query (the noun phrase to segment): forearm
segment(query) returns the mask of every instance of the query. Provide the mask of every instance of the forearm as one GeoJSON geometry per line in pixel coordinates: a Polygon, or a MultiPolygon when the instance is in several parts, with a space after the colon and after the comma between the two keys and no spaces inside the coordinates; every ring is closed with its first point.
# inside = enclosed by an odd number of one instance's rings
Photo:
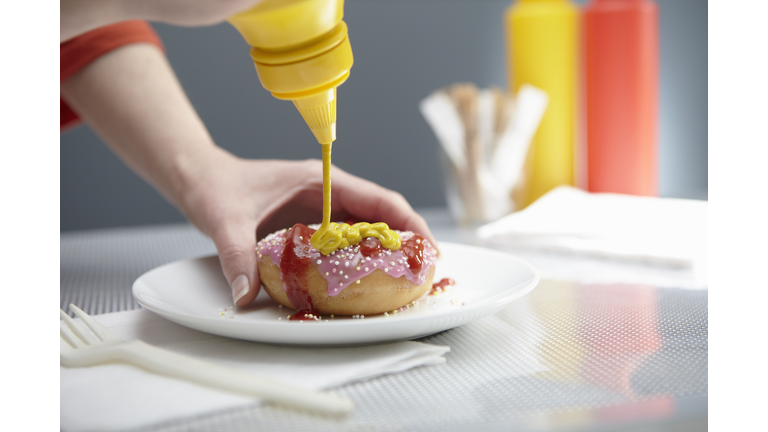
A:
{"type": "Polygon", "coordinates": [[[74,109],[102,138],[118,156],[143,178],[158,189],[170,201],[180,207],[193,178],[196,167],[212,157],[220,157],[224,152],[216,147],[202,122],[188,100],[165,57],[156,46],[145,44],[134,44],[117,49],[101,57],[62,83],[61,95],[74,109]]]}

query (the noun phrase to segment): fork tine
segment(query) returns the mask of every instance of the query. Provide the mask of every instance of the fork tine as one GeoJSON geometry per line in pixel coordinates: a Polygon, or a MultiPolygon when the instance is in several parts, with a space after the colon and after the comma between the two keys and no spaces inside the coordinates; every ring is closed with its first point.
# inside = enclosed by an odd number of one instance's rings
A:
{"type": "Polygon", "coordinates": [[[62,321],[68,328],[80,341],[85,342],[85,345],[93,345],[102,342],[89,332],[84,331],[78,326],[77,326],[72,318],[67,315],[64,311],[60,309],[60,314],[62,321]]]}
{"type": "Polygon", "coordinates": [[[117,341],[123,341],[116,336],[79,308],[73,304],[68,305],[72,311],[84,322],[86,326],[98,336],[101,340],[106,342],[117,341]]]}
{"type": "Polygon", "coordinates": [[[71,348],[82,348],[88,346],[81,339],[74,334],[70,328],[64,321],[60,321],[60,339],[70,345],[71,348]]]}
{"type": "Polygon", "coordinates": [[[73,349],[74,347],[68,343],[63,335],[64,334],[60,334],[60,352],[65,352],[73,349]]]}

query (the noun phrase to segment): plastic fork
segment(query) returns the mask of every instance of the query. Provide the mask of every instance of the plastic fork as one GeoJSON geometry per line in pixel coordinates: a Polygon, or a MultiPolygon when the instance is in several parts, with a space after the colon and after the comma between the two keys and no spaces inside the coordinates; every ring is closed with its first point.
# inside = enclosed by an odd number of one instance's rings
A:
{"type": "Polygon", "coordinates": [[[334,395],[297,388],[248,373],[185,356],[150,345],[138,340],[126,342],[113,334],[74,304],[70,304],[70,308],[81,320],[88,329],[83,328],[64,312],[60,309],[60,365],[67,367],[84,367],[109,362],[120,361],[132,364],[154,373],[194,382],[201,385],[257,398],[266,402],[322,413],[335,414],[346,414],[354,407],[351,401],[334,395]]]}

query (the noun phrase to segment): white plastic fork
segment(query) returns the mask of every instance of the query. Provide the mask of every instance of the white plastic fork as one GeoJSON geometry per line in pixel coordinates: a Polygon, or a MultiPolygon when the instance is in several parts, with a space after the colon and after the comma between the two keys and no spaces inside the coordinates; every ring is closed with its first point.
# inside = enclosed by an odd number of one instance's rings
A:
{"type": "Polygon", "coordinates": [[[191,381],[205,386],[253,397],[268,402],[316,412],[332,414],[346,414],[354,407],[351,401],[334,395],[297,388],[248,373],[192,358],[149,345],[139,340],[126,342],[113,334],[74,304],[70,304],[70,308],[82,321],[90,331],[84,329],[60,309],[61,320],[60,325],[60,365],[67,367],[82,367],[116,361],[126,362],[158,374],[191,381]]]}

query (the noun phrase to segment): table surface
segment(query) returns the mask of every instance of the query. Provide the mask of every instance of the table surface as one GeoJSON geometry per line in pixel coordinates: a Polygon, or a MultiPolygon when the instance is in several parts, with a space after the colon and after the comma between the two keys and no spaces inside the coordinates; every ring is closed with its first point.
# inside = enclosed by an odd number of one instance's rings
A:
{"type": "MultiPolygon", "coordinates": [[[[503,249],[531,262],[543,276],[535,291],[496,314],[458,328],[424,338],[422,342],[451,346],[446,363],[339,387],[333,390],[354,400],[357,409],[344,420],[303,415],[269,407],[239,409],[154,425],[148,431],[211,430],[240,431],[261,430],[289,431],[404,430],[603,430],[642,431],[661,430],[690,431],[707,429],[708,361],[708,300],[706,271],[660,268],[508,248],[503,249]]],[[[187,224],[62,233],[61,237],[60,303],[65,311],[72,302],[92,315],[140,308],[130,293],[133,281],[145,272],[168,262],[215,254],[212,241],[187,224]]],[[[439,241],[484,245],[469,229],[457,227],[445,209],[426,209],[421,211],[439,241]]]]}

